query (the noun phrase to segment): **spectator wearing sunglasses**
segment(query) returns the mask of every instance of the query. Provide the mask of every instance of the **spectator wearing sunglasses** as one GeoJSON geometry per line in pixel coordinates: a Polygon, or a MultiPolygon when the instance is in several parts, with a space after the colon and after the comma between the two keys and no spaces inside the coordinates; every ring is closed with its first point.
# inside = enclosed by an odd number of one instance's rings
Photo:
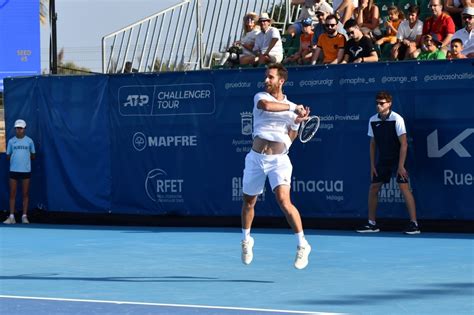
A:
{"type": "Polygon", "coordinates": [[[352,19],[347,21],[344,25],[344,27],[349,38],[345,46],[344,55],[343,61],[340,63],[355,63],[374,62],[378,62],[378,56],[375,49],[374,45],[371,39],[364,35],[354,19],[352,19]]]}
{"type": "Polygon", "coordinates": [[[337,27],[339,23],[338,19],[336,15],[330,15],[325,19],[325,24],[326,32],[319,37],[316,47],[313,54],[312,63],[313,65],[316,64],[321,54],[323,55],[322,63],[327,64],[337,64],[342,62],[344,54],[344,50],[346,39],[344,35],[338,32],[337,27]]]}
{"type": "Polygon", "coordinates": [[[431,16],[424,21],[423,31],[423,35],[436,34],[440,42],[440,48],[446,52],[449,46],[454,33],[455,33],[455,26],[451,16],[443,11],[443,0],[431,0],[429,6],[432,12],[432,16],[431,16]]]}
{"type": "Polygon", "coordinates": [[[459,30],[453,35],[453,39],[458,38],[462,40],[463,46],[462,54],[469,58],[474,58],[474,7],[465,7],[462,14],[462,19],[465,27],[459,30]]]}
{"type": "Polygon", "coordinates": [[[417,60],[435,60],[446,59],[446,53],[442,50],[438,48],[441,44],[441,42],[438,37],[438,35],[433,33],[433,34],[424,35],[422,39],[422,44],[421,53],[417,56],[417,60]]]}

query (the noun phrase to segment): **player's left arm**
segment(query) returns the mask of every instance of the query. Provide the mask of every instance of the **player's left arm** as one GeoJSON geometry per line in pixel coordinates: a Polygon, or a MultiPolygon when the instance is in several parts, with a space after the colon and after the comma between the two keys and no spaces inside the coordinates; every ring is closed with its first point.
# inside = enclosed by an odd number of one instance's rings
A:
{"type": "Polygon", "coordinates": [[[403,134],[398,137],[400,144],[399,163],[398,167],[398,171],[397,171],[400,176],[406,180],[408,179],[408,173],[405,168],[405,164],[407,153],[408,146],[406,133],[404,134],[403,134]]]}

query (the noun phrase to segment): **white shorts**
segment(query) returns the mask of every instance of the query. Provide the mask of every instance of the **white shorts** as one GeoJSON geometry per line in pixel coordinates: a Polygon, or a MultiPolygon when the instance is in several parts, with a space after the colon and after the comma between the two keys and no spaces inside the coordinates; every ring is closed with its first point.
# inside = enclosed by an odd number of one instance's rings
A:
{"type": "Polygon", "coordinates": [[[284,185],[291,186],[292,164],[287,154],[269,155],[260,154],[252,150],[246,155],[245,162],[245,167],[243,177],[243,193],[251,196],[255,196],[263,193],[266,179],[268,177],[272,191],[280,185],[284,185]]]}

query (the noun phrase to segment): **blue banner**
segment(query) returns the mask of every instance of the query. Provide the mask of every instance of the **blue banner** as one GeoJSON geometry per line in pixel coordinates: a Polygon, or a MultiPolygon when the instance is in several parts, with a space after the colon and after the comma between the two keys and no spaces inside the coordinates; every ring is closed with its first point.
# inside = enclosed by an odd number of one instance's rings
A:
{"type": "Polygon", "coordinates": [[[3,91],[3,78],[11,76],[25,76],[40,74],[41,63],[40,62],[40,37],[39,0],[0,0],[0,92],[3,91]]]}
{"type": "MultiPolygon", "coordinates": [[[[24,116],[32,127],[27,133],[40,143],[38,150],[40,161],[36,161],[35,200],[51,210],[124,213],[131,214],[212,216],[240,216],[244,159],[251,146],[253,95],[263,89],[264,68],[253,69],[154,74],[142,74],[72,77],[44,77],[6,80],[6,101],[7,127],[11,136],[13,120],[24,116]]],[[[387,89],[393,96],[393,109],[405,118],[409,140],[408,166],[410,185],[416,200],[420,219],[474,219],[472,204],[474,164],[474,108],[470,101],[474,98],[472,60],[458,61],[383,63],[290,68],[284,91],[293,102],[310,106],[313,114],[321,116],[321,127],[313,140],[305,144],[294,142],[289,153],[294,167],[291,187],[293,201],[305,217],[337,218],[367,217],[367,198],[370,176],[368,120],[376,111],[374,99],[378,91],[387,89]]],[[[405,203],[396,182],[392,181],[381,188],[378,217],[407,218],[405,203]]],[[[281,212],[268,185],[257,205],[258,214],[264,216],[280,216],[281,212]]]]}

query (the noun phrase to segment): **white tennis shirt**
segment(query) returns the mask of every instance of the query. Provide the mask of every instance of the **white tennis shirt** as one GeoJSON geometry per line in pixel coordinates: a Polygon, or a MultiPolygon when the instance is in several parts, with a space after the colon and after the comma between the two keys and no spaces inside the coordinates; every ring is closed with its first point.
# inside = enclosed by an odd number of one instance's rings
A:
{"type": "Polygon", "coordinates": [[[261,100],[265,100],[287,104],[292,104],[296,105],[288,100],[285,94],[283,100],[278,100],[270,94],[266,92],[259,92],[254,97],[253,120],[254,125],[252,138],[258,137],[266,140],[283,143],[285,144],[287,151],[291,147],[292,141],[288,134],[289,129],[297,116],[294,112],[290,111],[272,112],[266,111],[258,108],[258,102],[261,100]]]}

